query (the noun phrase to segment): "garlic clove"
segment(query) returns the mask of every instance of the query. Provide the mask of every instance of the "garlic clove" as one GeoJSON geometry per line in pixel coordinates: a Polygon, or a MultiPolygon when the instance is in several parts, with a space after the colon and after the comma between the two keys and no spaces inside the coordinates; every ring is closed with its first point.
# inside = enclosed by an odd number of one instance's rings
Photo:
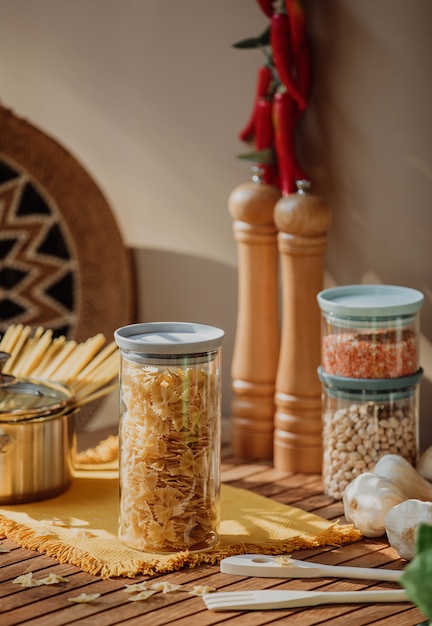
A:
{"type": "Polygon", "coordinates": [[[415,535],[417,527],[421,522],[432,525],[432,502],[427,502],[416,499],[408,499],[396,505],[389,510],[385,517],[385,528],[390,545],[394,548],[400,557],[409,561],[415,556],[415,535]]]}
{"type": "Polygon", "coordinates": [[[406,498],[403,493],[394,482],[373,472],[364,472],[352,480],[345,489],[343,495],[344,513],[347,521],[352,523],[365,537],[379,537],[385,534],[384,520],[387,513],[391,508],[400,503],[406,498]]]}
{"type": "Polygon", "coordinates": [[[417,470],[410,462],[400,455],[394,454],[386,454],[379,459],[372,471],[378,475],[393,481],[404,495],[404,500],[409,499],[417,499],[425,501],[432,501],[432,484],[422,477],[417,470]]]}
{"type": "Polygon", "coordinates": [[[421,455],[416,468],[419,474],[428,481],[432,481],[432,446],[430,446],[421,455]]]}

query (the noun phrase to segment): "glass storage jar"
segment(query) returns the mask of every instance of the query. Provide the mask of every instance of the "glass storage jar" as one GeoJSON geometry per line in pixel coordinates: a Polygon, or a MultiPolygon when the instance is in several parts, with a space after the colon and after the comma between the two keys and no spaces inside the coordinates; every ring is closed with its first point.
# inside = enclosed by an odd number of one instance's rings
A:
{"type": "Polygon", "coordinates": [[[324,290],[317,295],[318,302],[322,312],[322,367],[326,373],[337,376],[370,379],[379,379],[403,377],[415,374],[420,367],[419,354],[419,313],[424,297],[422,293],[413,289],[389,285],[349,285],[324,290]]]}
{"type": "Polygon", "coordinates": [[[224,332],[217,328],[201,324],[153,322],[126,326],[116,330],[114,335],[121,354],[120,379],[120,499],[119,540],[130,547],[147,552],[170,553],[185,550],[195,551],[213,548],[218,539],[220,478],[221,378],[221,348],[224,332]]]}
{"type": "Polygon", "coordinates": [[[374,380],[342,378],[326,374],[320,366],[318,373],[323,385],[323,458],[322,473],[324,490],[326,494],[336,499],[340,499],[346,486],[359,474],[372,470],[379,458],[386,454],[399,454],[414,465],[418,455],[418,385],[423,372],[421,368],[415,375],[397,379],[374,380]]]}

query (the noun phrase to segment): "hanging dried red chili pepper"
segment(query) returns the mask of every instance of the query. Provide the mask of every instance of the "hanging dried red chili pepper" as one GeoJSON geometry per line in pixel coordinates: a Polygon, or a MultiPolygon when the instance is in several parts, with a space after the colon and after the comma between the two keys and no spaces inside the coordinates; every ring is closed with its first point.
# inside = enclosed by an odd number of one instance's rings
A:
{"type": "Polygon", "coordinates": [[[275,184],[276,180],[276,165],[274,157],[274,136],[273,113],[273,97],[261,97],[258,101],[256,111],[256,123],[255,146],[257,153],[257,164],[262,171],[262,182],[270,184],[275,184]],[[273,155],[271,162],[267,159],[266,161],[259,161],[259,153],[273,155]]]}
{"type": "Polygon", "coordinates": [[[275,140],[275,149],[276,151],[281,192],[285,195],[296,192],[296,180],[308,178],[297,161],[295,139],[296,113],[296,105],[288,92],[284,91],[280,91],[275,94],[273,102],[273,113],[275,140]]]}
{"type": "Polygon", "coordinates": [[[287,91],[297,104],[301,112],[306,108],[307,103],[294,81],[293,72],[293,61],[290,40],[290,27],[288,15],[286,13],[277,11],[273,13],[271,20],[270,33],[270,40],[273,53],[273,58],[275,66],[281,81],[287,91]]]}
{"type": "MultiPolygon", "coordinates": [[[[306,15],[304,9],[300,0],[284,0],[289,22],[292,56],[293,63],[292,64],[295,81],[299,91],[307,104],[310,95],[311,73],[311,49],[306,27],[306,15]]],[[[300,117],[302,111],[299,111],[297,117],[300,117]]]]}
{"type": "Polygon", "coordinates": [[[268,95],[272,85],[273,79],[273,71],[269,65],[262,65],[258,68],[257,83],[256,82],[255,96],[252,111],[248,121],[244,128],[239,132],[239,138],[241,141],[248,142],[253,140],[255,133],[255,120],[257,104],[260,98],[268,95]]]}
{"type": "Polygon", "coordinates": [[[273,10],[273,1],[271,0],[257,0],[257,2],[263,12],[266,16],[270,18],[272,16],[273,10]]]}
{"type": "Polygon", "coordinates": [[[296,64],[306,35],[306,16],[300,0],[285,0],[286,11],[288,16],[290,35],[292,55],[294,62],[296,64]]]}
{"type": "Polygon", "coordinates": [[[238,135],[241,140],[250,143],[253,139],[255,151],[242,157],[256,162],[264,173],[263,177],[265,181],[280,186],[283,195],[295,192],[297,179],[308,179],[297,160],[295,134],[299,118],[307,106],[311,80],[311,49],[306,30],[306,16],[300,0],[256,0],[262,11],[269,18],[270,26],[258,37],[250,38],[234,45],[239,48],[261,48],[268,58],[268,63],[259,67],[253,107],[248,123],[238,135]]]}

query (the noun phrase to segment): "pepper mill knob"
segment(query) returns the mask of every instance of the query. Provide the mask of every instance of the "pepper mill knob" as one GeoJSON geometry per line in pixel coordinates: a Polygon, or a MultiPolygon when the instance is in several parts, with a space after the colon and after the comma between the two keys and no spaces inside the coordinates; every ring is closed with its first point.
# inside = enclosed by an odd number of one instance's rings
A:
{"type": "Polygon", "coordinates": [[[311,183],[309,180],[305,179],[298,179],[300,180],[296,180],[296,182],[297,194],[302,195],[308,194],[311,188],[311,183]]]}

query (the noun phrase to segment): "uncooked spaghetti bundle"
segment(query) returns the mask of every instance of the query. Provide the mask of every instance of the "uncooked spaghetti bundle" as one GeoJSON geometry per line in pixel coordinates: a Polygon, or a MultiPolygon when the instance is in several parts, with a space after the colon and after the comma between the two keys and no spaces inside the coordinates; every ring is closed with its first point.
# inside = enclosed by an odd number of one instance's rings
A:
{"type": "Polygon", "coordinates": [[[0,341],[0,350],[10,355],[3,367],[2,373],[24,378],[35,378],[63,383],[69,387],[73,393],[75,406],[86,404],[109,393],[118,387],[119,357],[118,349],[114,341],[107,343],[105,336],[100,333],[80,343],[74,340],[67,340],[65,336],[54,337],[52,329],[34,328],[21,324],[9,326],[0,341]]]}

